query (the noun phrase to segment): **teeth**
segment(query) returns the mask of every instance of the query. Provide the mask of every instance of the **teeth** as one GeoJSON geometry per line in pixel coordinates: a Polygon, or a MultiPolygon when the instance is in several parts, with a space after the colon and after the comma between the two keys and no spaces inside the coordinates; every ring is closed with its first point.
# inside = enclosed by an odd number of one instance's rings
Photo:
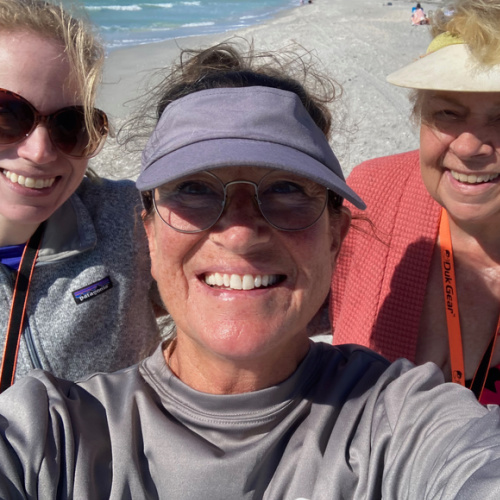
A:
{"type": "Polygon", "coordinates": [[[239,290],[243,289],[242,288],[242,279],[239,275],[233,274],[232,274],[230,278],[229,288],[239,290]]]}
{"type": "Polygon", "coordinates": [[[204,280],[207,285],[214,286],[224,287],[236,290],[251,290],[255,288],[266,287],[275,284],[278,280],[278,275],[257,275],[255,276],[248,274],[243,275],[231,274],[211,273],[205,275],[204,280]]]}
{"type": "Polygon", "coordinates": [[[453,178],[461,182],[466,183],[472,184],[479,183],[489,182],[495,179],[500,175],[499,173],[489,174],[477,175],[473,174],[469,174],[469,175],[456,172],[451,169],[451,174],[453,178]]]}
{"type": "Polygon", "coordinates": [[[55,178],[43,179],[37,179],[21,175],[17,175],[16,173],[8,171],[3,171],[4,175],[13,183],[17,183],[20,185],[30,188],[37,189],[41,189],[50,187],[55,182],[55,178]]]}

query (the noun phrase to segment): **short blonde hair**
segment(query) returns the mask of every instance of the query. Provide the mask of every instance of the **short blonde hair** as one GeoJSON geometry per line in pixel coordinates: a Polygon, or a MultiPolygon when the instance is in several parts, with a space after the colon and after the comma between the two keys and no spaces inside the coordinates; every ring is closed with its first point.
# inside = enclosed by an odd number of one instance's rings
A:
{"type": "Polygon", "coordinates": [[[455,36],[460,37],[469,47],[472,53],[482,64],[493,65],[500,63],[500,2],[496,0],[458,0],[444,9],[437,10],[432,17],[432,23],[431,32],[434,37],[444,32],[448,32],[455,36]],[[451,11],[451,15],[446,14],[451,11]]]}
{"type": "Polygon", "coordinates": [[[101,80],[104,60],[104,48],[94,31],[93,27],[83,14],[79,13],[78,17],[71,14],[59,3],[42,0],[0,0],[0,30],[9,32],[26,31],[36,34],[44,38],[51,39],[62,45],[70,66],[71,77],[76,86],[85,111],[85,118],[91,135],[97,134],[92,117],[98,87],[101,80]]]}
{"type": "MultiPolygon", "coordinates": [[[[469,47],[474,57],[481,63],[487,65],[493,65],[500,64],[500,2],[496,0],[456,0],[455,2],[437,10],[431,17],[431,33],[433,38],[443,33],[447,32],[462,39],[469,47]]],[[[412,120],[417,126],[422,120],[422,114],[429,91],[424,89],[417,89],[412,91],[410,98],[412,106],[412,120]]]]}

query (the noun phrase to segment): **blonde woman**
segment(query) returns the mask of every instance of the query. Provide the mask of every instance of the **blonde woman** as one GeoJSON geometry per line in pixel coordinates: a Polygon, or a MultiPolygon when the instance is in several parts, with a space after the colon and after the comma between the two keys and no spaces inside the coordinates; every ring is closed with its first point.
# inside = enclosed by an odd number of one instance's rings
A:
{"type": "Polygon", "coordinates": [[[89,158],[98,153],[108,133],[107,115],[93,106],[104,58],[103,49],[89,24],[68,14],[59,4],[36,0],[0,0],[0,226],[0,347],[2,355],[0,391],[33,368],[43,368],[58,376],[74,379],[93,371],[111,371],[139,360],[156,342],[155,321],[150,298],[153,287],[143,230],[136,222],[136,207],[139,202],[131,181],[115,182],[86,176],[89,158]]]}

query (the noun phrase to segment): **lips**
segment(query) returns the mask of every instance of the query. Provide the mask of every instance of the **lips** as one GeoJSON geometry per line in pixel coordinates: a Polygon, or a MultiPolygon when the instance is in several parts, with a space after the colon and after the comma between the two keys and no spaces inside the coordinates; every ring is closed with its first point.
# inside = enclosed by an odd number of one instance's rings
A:
{"type": "Polygon", "coordinates": [[[16,174],[16,173],[6,170],[4,170],[3,173],[7,179],[9,179],[12,183],[16,183],[22,186],[34,189],[42,189],[47,188],[52,186],[56,179],[55,177],[44,179],[36,179],[34,178],[16,174]]]}
{"type": "Polygon", "coordinates": [[[499,173],[485,174],[466,174],[455,172],[457,171],[450,170],[452,177],[458,181],[464,183],[470,184],[474,184],[485,183],[490,182],[495,179],[500,175],[499,173]]]}
{"type": "Polygon", "coordinates": [[[226,289],[239,290],[251,290],[255,288],[264,288],[272,286],[279,282],[283,281],[286,277],[276,274],[266,274],[258,275],[246,274],[245,275],[220,273],[219,272],[205,274],[203,278],[206,284],[213,287],[221,287],[226,289]]]}

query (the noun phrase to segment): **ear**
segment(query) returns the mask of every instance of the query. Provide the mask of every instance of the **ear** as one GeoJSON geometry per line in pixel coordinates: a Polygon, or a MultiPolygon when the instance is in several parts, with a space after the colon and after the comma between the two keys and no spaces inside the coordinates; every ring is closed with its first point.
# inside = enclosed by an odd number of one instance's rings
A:
{"type": "Polygon", "coordinates": [[[151,274],[156,281],[156,274],[155,265],[157,258],[157,244],[156,240],[155,217],[153,216],[148,216],[144,210],[142,213],[142,219],[148,241],[149,251],[151,263],[151,274]]]}
{"type": "Polygon", "coordinates": [[[349,230],[351,223],[352,215],[348,207],[342,206],[339,213],[332,222],[333,226],[333,234],[331,250],[333,262],[334,264],[336,260],[340,251],[341,246],[349,230]]]}

